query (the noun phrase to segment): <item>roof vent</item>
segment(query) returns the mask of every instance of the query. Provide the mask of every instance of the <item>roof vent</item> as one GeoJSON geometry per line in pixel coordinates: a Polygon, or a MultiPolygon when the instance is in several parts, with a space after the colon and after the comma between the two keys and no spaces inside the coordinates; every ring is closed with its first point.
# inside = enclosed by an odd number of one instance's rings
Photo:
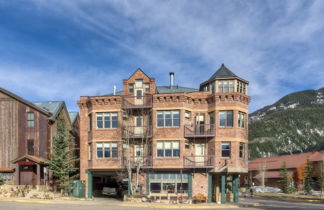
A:
{"type": "Polygon", "coordinates": [[[169,73],[170,77],[170,87],[171,89],[174,85],[174,72],[171,72],[169,73]]]}

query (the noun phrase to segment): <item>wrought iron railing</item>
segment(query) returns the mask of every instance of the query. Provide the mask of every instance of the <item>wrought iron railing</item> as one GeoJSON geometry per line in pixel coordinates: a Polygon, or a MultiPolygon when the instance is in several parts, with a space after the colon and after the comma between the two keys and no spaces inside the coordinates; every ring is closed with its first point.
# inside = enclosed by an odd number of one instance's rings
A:
{"type": "Polygon", "coordinates": [[[211,155],[208,155],[204,156],[184,156],[184,162],[183,160],[184,166],[184,168],[214,168],[215,166],[215,156],[211,155]]]}
{"type": "Polygon", "coordinates": [[[122,108],[124,109],[128,109],[145,108],[152,108],[152,95],[145,95],[141,96],[122,96],[122,108]]]}
{"type": "Polygon", "coordinates": [[[139,168],[137,167],[144,168],[150,168],[154,165],[153,164],[152,156],[133,156],[127,157],[127,156],[123,158],[123,166],[127,168],[127,167],[134,168],[139,168]]]}
{"type": "Polygon", "coordinates": [[[215,135],[215,125],[213,124],[201,124],[197,125],[185,125],[185,130],[184,128],[185,136],[186,137],[214,137],[215,135]]]}
{"type": "Polygon", "coordinates": [[[122,129],[122,136],[124,139],[131,138],[151,138],[152,136],[152,126],[123,126],[122,129]]]}

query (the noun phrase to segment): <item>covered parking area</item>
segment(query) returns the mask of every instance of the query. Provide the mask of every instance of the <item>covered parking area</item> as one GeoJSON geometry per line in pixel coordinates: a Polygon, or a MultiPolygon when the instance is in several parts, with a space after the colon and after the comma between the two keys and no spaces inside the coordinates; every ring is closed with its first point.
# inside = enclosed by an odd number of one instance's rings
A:
{"type": "Polygon", "coordinates": [[[87,197],[90,198],[109,197],[120,198],[127,189],[127,182],[125,179],[123,171],[119,171],[113,170],[115,171],[103,170],[86,170],[88,178],[87,179],[87,197]],[[115,189],[115,195],[113,189],[115,189]]]}

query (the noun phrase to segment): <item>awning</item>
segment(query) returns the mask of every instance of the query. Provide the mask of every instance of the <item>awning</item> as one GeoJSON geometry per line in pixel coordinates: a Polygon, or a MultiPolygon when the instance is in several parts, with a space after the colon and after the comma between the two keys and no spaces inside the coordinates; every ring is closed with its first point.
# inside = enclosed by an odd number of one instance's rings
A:
{"type": "Polygon", "coordinates": [[[15,170],[15,168],[0,168],[0,173],[13,173],[15,170]]]}
{"type": "Polygon", "coordinates": [[[20,165],[33,165],[33,163],[41,164],[45,164],[46,159],[37,156],[31,155],[24,155],[22,156],[17,158],[12,161],[14,163],[18,163],[20,165]]]}

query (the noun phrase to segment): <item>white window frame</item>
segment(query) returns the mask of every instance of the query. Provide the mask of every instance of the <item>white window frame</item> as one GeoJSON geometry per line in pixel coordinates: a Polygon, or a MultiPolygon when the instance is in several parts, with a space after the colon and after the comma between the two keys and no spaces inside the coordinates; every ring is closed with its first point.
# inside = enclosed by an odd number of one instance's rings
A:
{"type": "Polygon", "coordinates": [[[181,121],[180,110],[158,110],[156,113],[156,124],[157,128],[165,128],[176,127],[176,128],[180,127],[181,123],[181,121]],[[170,126],[166,126],[166,120],[170,118],[165,119],[167,118],[165,116],[167,112],[170,112],[171,118],[171,125],[170,126]],[[163,126],[159,126],[159,120],[158,116],[161,112],[163,115],[163,126]],[[179,118],[174,118],[174,112],[178,112],[179,118]],[[179,119],[177,120],[179,120],[179,125],[174,125],[175,120],[179,119]]]}
{"type": "Polygon", "coordinates": [[[97,112],[96,115],[96,129],[118,129],[119,125],[118,124],[118,112],[97,112]],[[102,128],[99,128],[98,125],[98,116],[99,118],[101,114],[102,120],[101,119],[102,123],[102,128]],[[109,127],[105,127],[105,117],[109,117],[109,122],[110,126],[109,127]],[[117,121],[117,126],[115,127],[113,127],[113,121],[117,121]],[[117,117],[117,120],[112,120],[112,117],[117,117]]]}

